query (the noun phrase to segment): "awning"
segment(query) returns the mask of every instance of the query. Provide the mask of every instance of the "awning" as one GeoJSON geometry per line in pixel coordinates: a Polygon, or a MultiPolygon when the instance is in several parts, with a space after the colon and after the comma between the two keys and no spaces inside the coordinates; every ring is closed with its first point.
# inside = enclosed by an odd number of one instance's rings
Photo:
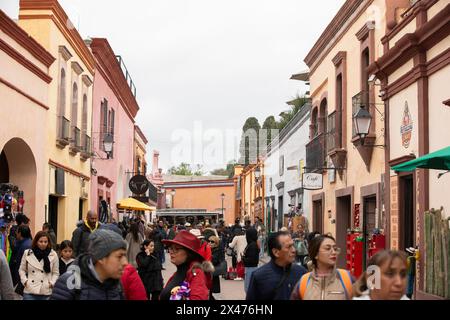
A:
{"type": "Polygon", "coordinates": [[[145,204],[133,198],[128,198],[120,200],[117,204],[120,209],[143,211],[154,211],[157,209],[154,207],[152,207],[145,204]]]}
{"type": "Polygon", "coordinates": [[[418,158],[392,167],[392,170],[401,172],[406,171],[412,171],[418,168],[428,169],[445,170],[450,170],[450,146],[445,148],[418,158]]]}

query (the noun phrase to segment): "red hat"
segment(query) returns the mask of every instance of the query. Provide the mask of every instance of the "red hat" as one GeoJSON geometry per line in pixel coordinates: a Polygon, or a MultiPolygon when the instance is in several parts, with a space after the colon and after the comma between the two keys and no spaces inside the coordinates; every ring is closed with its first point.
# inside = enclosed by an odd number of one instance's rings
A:
{"type": "Polygon", "coordinates": [[[177,234],[173,240],[162,240],[162,243],[166,245],[175,244],[177,244],[194,253],[201,259],[201,261],[205,260],[203,256],[199,253],[199,251],[201,247],[201,243],[199,239],[194,235],[188,231],[184,230],[182,230],[177,234]]]}

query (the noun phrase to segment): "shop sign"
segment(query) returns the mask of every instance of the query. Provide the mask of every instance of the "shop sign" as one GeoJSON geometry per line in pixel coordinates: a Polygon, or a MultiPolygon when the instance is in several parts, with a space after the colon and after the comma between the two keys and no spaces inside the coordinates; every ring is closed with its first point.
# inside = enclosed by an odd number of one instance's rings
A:
{"type": "Polygon", "coordinates": [[[323,188],[323,175],[319,173],[303,173],[302,182],[302,188],[308,190],[319,190],[323,188]]]}
{"type": "Polygon", "coordinates": [[[144,194],[148,191],[149,187],[149,182],[145,176],[141,175],[134,175],[136,176],[132,177],[129,183],[129,187],[131,191],[135,194],[139,195],[144,194]]]}
{"type": "Polygon", "coordinates": [[[405,104],[402,122],[400,129],[402,140],[402,144],[404,148],[408,148],[410,144],[412,134],[413,126],[412,118],[409,109],[407,101],[406,100],[405,104]]]}

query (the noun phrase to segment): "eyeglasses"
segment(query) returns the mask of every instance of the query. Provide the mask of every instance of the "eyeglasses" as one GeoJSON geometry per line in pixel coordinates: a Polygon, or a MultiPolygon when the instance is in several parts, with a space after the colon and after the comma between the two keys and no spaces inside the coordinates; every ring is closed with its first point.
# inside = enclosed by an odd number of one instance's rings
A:
{"type": "Polygon", "coordinates": [[[327,246],[323,248],[322,247],[322,251],[327,253],[331,253],[332,249],[335,253],[336,251],[336,254],[340,254],[341,250],[341,249],[336,246],[330,247],[332,246],[327,246]]]}
{"type": "Polygon", "coordinates": [[[215,241],[207,241],[211,244],[215,244],[215,241]]]}
{"type": "Polygon", "coordinates": [[[184,248],[180,247],[176,247],[172,246],[168,248],[169,252],[177,253],[184,248]]]}

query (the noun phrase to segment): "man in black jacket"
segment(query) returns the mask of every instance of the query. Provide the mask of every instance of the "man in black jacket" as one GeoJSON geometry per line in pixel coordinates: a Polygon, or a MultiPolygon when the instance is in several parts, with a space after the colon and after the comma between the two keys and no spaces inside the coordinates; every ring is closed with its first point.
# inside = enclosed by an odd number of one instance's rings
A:
{"type": "Polygon", "coordinates": [[[100,229],[92,233],[89,237],[89,242],[88,253],[80,255],[69,268],[57,281],[52,293],[51,300],[124,300],[123,290],[120,281],[124,269],[128,263],[126,256],[126,252],[127,244],[120,235],[113,231],[104,229],[100,229]]]}
{"type": "Polygon", "coordinates": [[[72,242],[71,240],[73,246],[74,256],[77,257],[82,254],[86,253],[89,243],[89,237],[91,233],[102,227],[102,226],[98,221],[98,217],[96,213],[92,211],[88,211],[85,221],[81,221],[77,224],[77,228],[74,231],[72,237],[72,242]]]}
{"type": "Polygon", "coordinates": [[[249,287],[247,293],[246,300],[289,300],[292,291],[295,285],[300,279],[302,275],[306,273],[306,269],[298,265],[293,263],[295,259],[296,253],[293,241],[289,233],[281,231],[270,235],[268,241],[269,253],[271,257],[271,261],[253,272],[250,281],[249,287]]]}
{"type": "Polygon", "coordinates": [[[257,242],[257,238],[258,238],[256,229],[251,227],[246,231],[246,235],[247,245],[244,252],[244,256],[241,258],[244,264],[245,270],[244,287],[246,294],[248,289],[252,273],[257,269],[259,261],[259,250],[257,242]]]}

